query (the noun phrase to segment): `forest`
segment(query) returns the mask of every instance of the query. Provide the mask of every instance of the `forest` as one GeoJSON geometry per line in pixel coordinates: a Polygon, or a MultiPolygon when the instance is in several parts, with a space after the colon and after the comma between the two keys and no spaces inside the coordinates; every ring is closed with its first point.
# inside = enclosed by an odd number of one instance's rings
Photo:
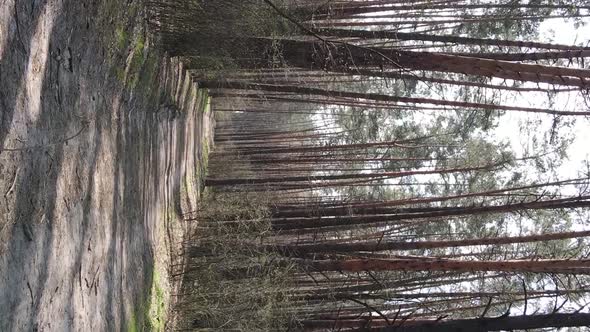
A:
{"type": "Polygon", "coordinates": [[[0,331],[340,331],[389,332],[588,331],[590,324],[590,4],[583,0],[220,0],[38,1],[4,0],[0,5],[0,196],[0,331]]]}
{"type": "Polygon", "coordinates": [[[202,207],[188,218],[196,223],[193,236],[184,245],[183,268],[177,275],[183,284],[177,307],[179,330],[229,329],[244,331],[474,331],[583,329],[590,324],[588,301],[590,263],[588,247],[590,201],[588,151],[581,133],[588,131],[590,72],[587,22],[590,6],[582,1],[399,0],[271,1],[224,1],[194,3],[178,0],[152,3],[152,27],[161,35],[163,47],[186,63],[193,80],[209,90],[216,119],[215,145],[210,154],[202,207]]]}
{"type": "Polygon", "coordinates": [[[238,1],[194,2],[177,0],[151,3],[151,23],[166,50],[186,63],[194,81],[209,90],[216,118],[215,147],[210,153],[202,207],[187,219],[195,222],[194,233],[184,245],[183,267],[175,277],[183,280],[176,308],[179,330],[308,331],[471,331],[583,329],[590,324],[588,301],[590,263],[588,209],[590,202],[588,150],[582,134],[588,131],[590,72],[587,22],[590,6],[582,1],[399,0],[271,1],[238,1]],[[579,39],[568,41],[577,32],[579,39]]]}

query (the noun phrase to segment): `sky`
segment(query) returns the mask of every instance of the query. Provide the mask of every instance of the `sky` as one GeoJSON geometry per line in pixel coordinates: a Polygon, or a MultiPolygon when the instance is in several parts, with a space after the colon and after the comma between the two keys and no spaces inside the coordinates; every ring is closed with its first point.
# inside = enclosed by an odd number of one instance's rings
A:
{"type": "MultiPolygon", "coordinates": [[[[569,159],[561,168],[564,175],[569,175],[576,176],[573,173],[581,167],[583,162],[589,160],[590,144],[590,119],[585,117],[577,119],[572,131],[575,137],[574,141],[569,150],[569,159]]],[[[549,37],[553,33],[555,42],[566,44],[575,44],[582,43],[587,46],[590,37],[590,23],[575,30],[572,24],[564,24],[562,20],[549,20],[541,25],[541,34],[549,37]]],[[[588,111],[590,106],[580,103],[580,108],[588,111]]]]}
{"type": "MultiPolygon", "coordinates": [[[[561,167],[557,169],[557,177],[564,179],[578,177],[578,171],[583,169],[585,161],[589,160],[590,144],[590,120],[586,117],[576,117],[563,120],[574,120],[575,122],[568,132],[574,139],[567,152],[568,156],[561,167]]],[[[553,124],[553,117],[546,115],[532,116],[526,113],[508,112],[500,120],[498,128],[494,133],[499,140],[509,141],[514,150],[523,154],[523,147],[531,143],[531,137],[520,129],[521,125],[532,119],[539,120],[538,130],[532,134],[541,135],[548,132],[553,124]]],[[[590,39],[590,24],[575,29],[572,23],[561,19],[550,19],[542,23],[540,27],[540,40],[569,45],[582,43],[585,45],[590,39]]],[[[590,111],[589,107],[580,97],[580,92],[559,93],[553,109],[560,110],[573,110],[590,111]]],[[[537,98],[530,93],[525,96],[516,97],[510,104],[529,107],[542,106],[538,103],[547,97],[537,98]]]]}
{"type": "MultiPolygon", "coordinates": [[[[541,175],[530,167],[526,168],[528,178],[537,181],[546,182],[576,178],[589,175],[582,172],[588,171],[586,165],[590,159],[590,117],[577,116],[573,117],[564,117],[561,122],[572,121],[571,126],[560,130],[562,134],[570,137],[572,141],[567,150],[567,156],[553,174],[549,173],[541,175]]],[[[497,129],[489,133],[489,139],[500,142],[508,142],[517,156],[527,156],[527,147],[534,151],[534,136],[540,141],[551,131],[554,120],[552,116],[545,114],[535,114],[519,112],[506,112],[499,120],[497,129]],[[525,131],[521,130],[528,125],[532,130],[525,131]],[[530,127],[530,123],[534,123],[536,126],[530,127]]],[[[503,97],[502,104],[515,106],[549,108],[556,110],[565,110],[590,111],[590,105],[585,103],[579,90],[574,92],[558,93],[552,107],[546,107],[547,96],[541,93],[507,94],[503,97]]],[[[590,38],[590,24],[576,28],[573,24],[562,19],[548,19],[541,24],[539,32],[539,41],[571,45],[588,45],[590,38]]],[[[572,229],[578,231],[588,229],[589,221],[585,219],[584,215],[574,215],[572,221],[572,229]]],[[[575,195],[579,193],[573,185],[561,188],[561,193],[575,195]]],[[[501,83],[502,79],[495,82],[501,83]]]]}

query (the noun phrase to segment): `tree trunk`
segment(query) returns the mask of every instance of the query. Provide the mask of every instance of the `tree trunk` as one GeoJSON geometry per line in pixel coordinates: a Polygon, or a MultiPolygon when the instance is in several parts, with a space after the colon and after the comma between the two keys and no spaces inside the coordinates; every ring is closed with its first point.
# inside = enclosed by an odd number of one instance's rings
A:
{"type": "Polygon", "coordinates": [[[590,326],[590,313],[552,313],[554,314],[536,315],[529,315],[488,318],[483,318],[461,319],[445,321],[427,321],[421,323],[417,321],[409,321],[407,326],[393,326],[383,327],[373,330],[383,332],[425,332],[429,331],[446,332],[458,332],[465,331],[476,332],[508,330],[522,330],[553,327],[554,328],[575,327],[590,326]]]}
{"type": "Polygon", "coordinates": [[[322,29],[316,32],[327,36],[333,36],[347,38],[351,37],[355,38],[370,39],[408,40],[437,42],[448,43],[455,43],[469,45],[479,45],[498,46],[535,48],[542,49],[575,50],[590,50],[590,47],[583,47],[572,45],[553,44],[510,40],[477,38],[446,35],[436,35],[420,33],[409,33],[390,31],[377,31],[353,29],[322,29]]]}
{"type": "Polygon", "coordinates": [[[335,271],[352,272],[375,271],[443,271],[466,272],[481,272],[485,271],[508,272],[555,273],[566,273],[570,270],[578,272],[582,270],[590,272],[590,260],[567,260],[563,259],[547,260],[518,260],[496,261],[469,261],[438,259],[428,258],[424,259],[361,259],[339,260],[302,260],[303,266],[316,271],[335,271]]]}
{"type": "Polygon", "coordinates": [[[331,98],[344,98],[361,99],[386,102],[428,104],[443,106],[457,107],[486,110],[497,110],[539,113],[568,116],[577,115],[589,116],[590,112],[580,111],[570,112],[536,108],[487,104],[468,102],[422,98],[403,97],[386,95],[371,93],[362,93],[314,88],[298,86],[264,84],[230,81],[223,82],[217,81],[202,81],[199,85],[206,88],[217,89],[232,89],[255,90],[294,93],[292,94],[304,95],[321,96],[331,98]]]}
{"type": "MultiPolygon", "coordinates": [[[[302,256],[314,253],[345,253],[366,251],[411,250],[458,247],[465,246],[488,245],[496,245],[520,243],[526,243],[575,238],[590,236],[590,231],[580,231],[576,232],[571,232],[555,233],[510,237],[482,238],[459,240],[433,241],[421,241],[411,242],[382,240],[384,241],[374,241],[350,243],[322,243],[306,245],[295,245],[273,246],[278,250],[289,255],[296,256],[302,256]]],[[[267,247],[273,248],[272,245],[267,247]]]]}
{"type": "Polygon", "coordinates": [[[584,69],[520,63],[472,57],[426,52],[405,51],[397,49],[387,49],[356,46],[348,43],[336,42],[282,40],[283,54],[288,62],[295,66],[312,69],[320,69],[337,72],[349,72],[358,67],[389,67],[413,70],[423,70],[443,72],[450,72],[462,74],[489,77],[495,77],[520,81],[524,81],[581,87],[590,87],[590,70],[584,69]]]}

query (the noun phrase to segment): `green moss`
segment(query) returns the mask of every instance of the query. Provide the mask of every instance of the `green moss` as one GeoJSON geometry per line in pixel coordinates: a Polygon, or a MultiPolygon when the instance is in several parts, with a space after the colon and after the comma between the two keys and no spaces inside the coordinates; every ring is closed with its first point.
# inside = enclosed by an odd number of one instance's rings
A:
{"type": "Polygon", "coordinates": [[[205,166],[208,165],[209,146],[209,143],[207,138],[204,138],[203,142],[202,151],[202,161],[205,166]]]}
{"type": "Polygon", "coordinates": [[[132,88],[135,88],[140,79],[140,75],[142,67],[144,63],[144,57],[145,39],[142,33],[134,43],[132,59],[129,65],[129,70],[128,75],[130,84],[128,85],[132,88]]]}
{"type": "Polygon", "coordinates": [[[181,193],[180,195],[182,200],[186,200],[190,205],[191,198],[195,193],[195,187],[191,180],[189,178],[186,174],[183,177],[181,184],[181,193]]]}
{"type": "Polygon", "coordinates": [[[137,76],[136,83],[131,83],[135,88],[137,92],[141,93],[149,99],[148,104],[150,103],[153,105],[158,103],[157,99],[159,94],[153,93],[157,87],[157,83],[156,80],[158,71],[158,67],[160,63],[160,55],[158,51],[152,49],[148,49],[145,59],[137,76]]]}
{"type": "Polygon", "coordinates": [[[211,97],[208,96],[208,93],[207,96],[205,99],[205,107],[203,109],[203,113],[206,114],[210,112],[211,104],[211,97]]]}
{"type": "Polygon", "coordinates": [[[115,29],[115,40],[116,44],[115,45],[118,51],[122,51],[126,46],[128,42],[128,35],[124,28],[125,27],[119,26],[115,29]]]}
{"type": "Polygon", "coordinates": [[[123,68],[120,66],[116,66],[115,68],[114,66],[115,76],[118,81],[124,84],[125,82],[125,73],[124,68],[123,68]]]}
{"type": "MultiPolygon", "coordinates": [[[[202,180],[207,174],[208,163],[209,151],[209,142],[207,137],[203,137],[201,144],[201,158],[197,166],[196,171],[196,178],[202,180]]],[[[199,107],[198,111],[206,114],[210,112],[211,102],[211,98],[208,94],[208,89],[198,89],[197,96],[198,94],[198,99],[199,107]]]]}
{"type": "Polygon", "coordinates": [[[166,216],[168,221],[171,224],[175,224],[178,220],[179,222],[179,218],[173,206],[169,206],[171,207],[168,207],[166,216]]]}
{"type": "Polygon", "coordinates": [[[208,89],[203,89],[201,88],[197,90],[197,95],[198,111],[203,112],[201,113],[206,113],[209,111],[210,105],[210,98],[208,94],[208,89]]]}
{"type": "Polygon", "coordinates": [[[161,280],[157,269],[154,269],[153,280],[152,285],[151,296],[150,301],[146,307],[146,325],[150,331],[165,331],[166,316],[167,298],[164,291],[160,285],[161,280]]]}
{"type": "Polygon", "coordinates": [[[120,83],[125,84],[125,65],[121,61],[117,60],[117,55],[122,54],[126,48],[128,43],[128,35],[122,26],[117,26],[114,31],[114,40],[109,43],[110,46],[108,48],[109,57],[108,61],[111,68],[111,72],[120,83]]]}
{"type": "Polygon", "coordinates": [[[127,332],[137,332],[139,331],[138,326],[138,322],[137,322],[135,314],[132,313],[127,324],[127,332]]]}
{"type": "Polygon", "coordinates": [[[135,43],[134,50],[134,54],[132,62],[132,66],[133,65],[137,67],[141,66],[143,63],[144,50],[145,44],[145,40],[143,34],[138,37],[138,38],[135,43]]]}
{"type": "Polygon", "coordinates": [[[126,331],[130,332],[153,331],[165,331],[165,328],[167,316],[168,297],[161,285],[162,280],[157,269],[154,268],[152,276],[152,283],[149,294],[149,297],[144,300],[136,312],[131,313],[126,325],[126,331]]]}
{"type": "Polygon", "coordinates": [[[188,192],[189,186],[188,182],[189,182],[187,177],[188,176],[184,175],[181,182],[181,197],[186,196],[188,192]]]}

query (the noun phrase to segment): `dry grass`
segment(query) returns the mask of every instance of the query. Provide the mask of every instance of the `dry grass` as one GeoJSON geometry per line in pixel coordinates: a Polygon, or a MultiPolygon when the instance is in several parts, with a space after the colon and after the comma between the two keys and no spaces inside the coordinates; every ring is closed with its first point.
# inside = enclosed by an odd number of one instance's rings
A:
{"type": "Polygon", "coordinates": [[[294,267],[272,252],[262,250],[257,244],[270,234],[270,224],[268,220],[268,197],[244,193],[216,194],[210,192],[203,197],[203,208],[199,213],[200,225],[194,238],[187,244],[185,252],[188,262],[183,276],[183,287],[175,310],[180,318],[177,327],[181,329],[194,329],[198,330],[217,329],[244,331],[272,331],[283,330],[291,320],[285,309],[290,307],[287,292],[294,267]]]}

